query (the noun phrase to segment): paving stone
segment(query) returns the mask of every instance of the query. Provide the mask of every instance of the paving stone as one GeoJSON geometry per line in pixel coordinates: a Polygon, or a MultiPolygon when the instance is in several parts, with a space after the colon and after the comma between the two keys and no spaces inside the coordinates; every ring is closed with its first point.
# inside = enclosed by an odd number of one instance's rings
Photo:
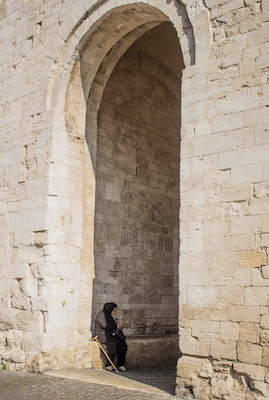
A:
{"type": "MultiPolygon", "coordinates": [[[[132,400],[171,400],[175,397],[169,394],[165,395],[158,395],[155,393],[146,393],[135,390],[127,390],[105,385],[91,383],[75,380],[52,377],[41,374],[33,374],[22,372],[0,371],[0,400],[51,400],[89,400],[98,398],[100,400],[121,400],[125,399],[132,400]]],[[[127,374],[134,379],[138,379],[142,375],[148,383],[157,383],[162,373],[160,370],[154,370],[150,373],[143,375],[144,369],[140,369],[140,371],[131,371],[127,374]]],[[[171,378],[171,371],[166,371],[165,375],[169,381],[171,378]]]]}

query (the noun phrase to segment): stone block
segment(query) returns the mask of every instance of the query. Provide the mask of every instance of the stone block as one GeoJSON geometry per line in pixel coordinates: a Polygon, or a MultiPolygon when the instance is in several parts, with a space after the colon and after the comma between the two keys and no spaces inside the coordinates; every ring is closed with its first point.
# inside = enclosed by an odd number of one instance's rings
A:
{"type": "Polygon", "coordinates": [[[255,391],[257,393],[265,398],[267,398],[269,394],[269,392],[268,385],[266,383],[258,381],[254,381],[256,382],[253,382],[253,388],[255,391]]]}
{"type": "MultiPolygon", "coordinates": [[[[190,170],[192,171],[192,175],[190,175],[190,177],[197,173],[199,174],[199,177],[202,171],[214,171],[217,167],[218,162],[218,158],[217,154],[212,154],[214,155],[206,155],[202,157],[195,157],[189,160],[190,162],[190,170]]],[[[199,180],[195,185],[195,186],[199,185],[199,180]]],[[[183,175],[185,175],[184,172],[183,175]]]]}
{"type": "Polygon", "coordinates": [[[226,285],[220,286],[219,285],[218,292],[218,300],[221,304],[225,304],[227,305],[231,303],[234,305],[243,306],[244,304],[244,287],[240,286],[227,287],[227,283],[226,285]]]}
{"type": "Polygon", "coordinates": [[[239,201],[246,200],[250,199],[252,196],[252,185],[250,184],[243,184],[241,185],[231,186],[222,188],[222,201],[227,202],[239,201]]]}
{"type": "Polygon", "coordinates": [[[22,232],[18,233],[15,233],[14,236],[14,245],[17,247],[24,246],[30,246],[33,242],[33,237],[32,232],[22,232]]]}
{"type": "Polygon", "coordinates": [[[238,253],[236,252],[217,252],[212,254],[212,265],[217,268],[229,268],[233,267],[233,268],[238,266],[239,260],[238,253]]]}
{"type": "Polygon", "coordinates": [[[242,151],[240,150],[237,150],[233,151],[222,153],[219,154],[219,169],[225,169],[240,166],[242,165],[242,151]]]}
{"type": "Polygon", "coordinates": [[[15,149],[7,151],[4,155],[3,157],[2,164],[3,166],[7,165],[9,166],[13,164],[18,164],[24,161],[24,148],[15,148],[15,149]]]}
{"type": "Polygon", "coordinates": [[[258,365],[262,363],[262,356],[263,350],[261,346],[255,344],[249,343],[243,343],[239,342],[237,348],[238,360],[241,362],[251,364],[256,364],[258,365]]]}
{"type": "Polygon", "coordinates": [[[31,300],[31,307],[33,311],[47,311],[47,300],[45,298],[37,297],[32,297],[31,300]]]}
{"type": "Polygon", "coordinates": [[[38,332],[43,331],[44,327],[44,323],[42,313],[37,311],[33,311],[23,310],[24,311],[19,311],[16,316],[18,329],[22,330],[26,332],[38,332]]]}
{"type": "Polygon", "coordinates": [[[269,247],[269,233],[265,233],[261,234],[261,246],[264,247],[269,247]]]}
{"type": "Polygon", "coordinates": [[[45,315],[45,328],[46,332],[50,333],[51,332],[60,332],[64,329],[65,332],[75,331],[77,328],[77,319],[78,317],[77,312],[66,310],[64,308],[61,310],[49,310],[45,315]]]}
{"type": "Polygon", "coordinates": [[[268,280],[263,278],[263,277],[260,270],[258,269],[253,269],[252,272],[252,286],[263,287],[267,287],[268,285],[268,280]]]}
{"type": "Polygon", "coordinates": [[[267,37],[268,33],[268,28],[266,25],[258,30],[253,30],[253,31],[249,33],[248,38],[247,45],[251,47],[259,45],[264,43],[265,41],[265,37],[267,37]]]}
{"type": "Polygon", "coordinates": [[[263,278],[265,279],[269,279],[269,266],[267,265],[263,265],[261,269],[261,273],[263,278]]]}
{"type": "Polygon", "coordinates": [[[268,232],[269,234],[269,214],[264,214],[266,215],[262,215],[262,232],[264,233],[268,232]]]}
{"type": "Polygon", "coordinates": [[[261,320],[260,324],[261,328],[265,329],[269,329],[269,315],[263,315],[261,316],[261,320]]]}
{"type": "Polygon", "coordinates": [[[21,345],[23,334],[21,331],[17,330],[11,330],[6,333],[6,342],[7,346],[12,347],[18,347],[21,345]]]}
{"type": "Polygon", "coordinates": [[[39,232],[34,232],[33,239],[35,246],[39,247],[43,247],[46,243],[47,236],[47,232],[46,231],[43,231],[39,232]]]}
{"type": "Polygon", "coordinates": [[[62,293],[64,289],[64,283],[63,279],[59,279],[55,278],[51,277],[53,278],[44,278],[42,281],[42,285],[39,289],[39,292],[40,296],[45,298],[49,296],[54,296],[58,294],[58,293],[62,293]]]}
{"type": "Polygon", "coordinates": [[[255,71],[255,63],[254,59],[249,59],[251,60],[247,60],[240,62],[240,74],[249,74],[255,71]]]}
{"type": "Polygon", "coordinates": [[[231,220],[231,233],[232,235],[241,234],[245,234],[251,232],[255,233],[260,232],[261,226],[261,220],[260,216],[239,216],[241,217],[233,218],[231,220]]]}
{"type": "Polygon", "coordinates": [[[268,197],[269,195],[269,183],[267,182],[261,182],[263,183],[258,183],[254,185],[254,193],[255,197],[259,198],[260,197],[268,197]]]}
{"type": "Polygon", "coordinates": [[[225,114],[244,111],[250,109],[254,107],[260,107],[260,100],[258,94],[260,90],[256,87],[252,88],[246,88],[238,92],[230,93],[226,96],[219,100],[215,101],[215,106],[212,111],[209,115],[213,117],[216,115],[224,113],[225,114]],[[255,102],[252,101],[255,96],[255,102]]]}
{"type": "Polygon", "coordinates": [[[227,151],[238,150],[250,147],[253,147],[255,144],[253,128],[252,127],[248,127],[246,128],[240,129],[227,132],[227,145],[226,147],[227,151]]]}
{"type": "Polygon", "coordinates": [[[220,220],[215,219],[217,220],[204,221],[204,236],[224,236],[229,234],[230,232],[230,225],[228,219],[220,220]]]}
{"type": "Polygon", "coordinates": [[[202,338],[200,337],[206,338],[218,335],[219,333],[219,322],[215,321],[199,321],[196,320],[192,321],[192,336],[198,338],[202,338]]]}
{"type": "Polygon", "coordinates": [[[248,251],[240,252],[239,255],[239,266],[245,268],[255,268],[265,264],[266,262],[266,255],[265,251],[257,251],[253,250],[255,251],[248,251]]]}
{"type": "Polygon", "coordinates": [[[14,295],[11,300],[12,307],[15,308],[25,310],[30,310],[30,299],[24,296],[20,296],[16,297],[14,295]]]}
{"type": "Polygon", "coordinates": [[[22,364],[25,362],[26,358],[24,353],[21,349],[17,348],[14,348],[1,354],[1,359],[5,360],[6,361],[15,363],[22,364]]]}
{"type": "Polygon", "coordinates": [[[251,249],[249,248],[254,248],[254,237],[250,234],[243,234],[238,235],[220,237],[222,236],[210,237],[205,237],[205,252],[216,252],[231,251],[229,252],[251,249]]]}
{"type": "Polygon", "coordinates": [[[68,348],[68,344],[71,348],[71,345],[73,345],[73,335],[68,332],[57,332],[57,336],[54,331],[53,333],[49,332],[45,332],[42,334],[41,347],[41,351],[47,353],[48,353],[52,352],[56,350],[57,351],[68,348]]]}
{"type": "Polygon", "coordinates": [[[9,278],[20,279],[26,278],[27,268],[28,270],[28,264],[23,264],[19,265],[13,265],[12,268],[9,264],[9,266],[4,266],[2,270],[4,279],[5,278],[9,278]]]}
{"type": "MultiPolygon", "coordinates": [[[[217,171],[205,171],[204,175],[203,184],[203,188],[205,189],[207,188],[212,190],[210,193],[215,196],[218,192],[217,190],[219,186],[230,185],[230,171],[228,170],[219,170],[217,171]]],[[[213,202],[211,201],[206,201],[209,202],[213,202]]]]}
{"type": "MultiPolygon", "coordinates": [[[[268,144],[268,122],[266,123],[260,119],[260,120],[256,122],[255,129],[255,134],[256,144],[259,145],[264,145],[268,144]]],[[[266,119],[266,116],[263,117],[266,119]]]]}
{"type": "Polygon", "coordinates": [[[269,286],[265,287],[247,287],[245,290],[245,303],[246,305],[255,306],[267,306],[269,293],[269,286]]]}
{"type": "Polygon", "coordinates": [[[3,330],[16,329],[17,329],[17,317],[19,310],[10,308],[5,308],[3,307],[1,311],[0,309],[0,315],[1,327],[3,330]]]}
{"type": "Polygon", "coordinates": [[[23,335],[22,344],[22,350],[27,353],[36,352],[40,352],[42,347],[42,333],[28,332],[27,332],[23,335]]]}
{"type": "Polygon", "coordinates": [[[234,371],[240,374],[245,374],[251,378],[251,379],[256,380],[263,381],[265,376],[265,371],[263,366],[260,366],[251,364],[247,364],[235,362],[233,365],[233,367],[234,371]]]}
{"type": "Polygon", "coordinates": [[[206,108],[205,103],[201,102],[197,103],[194,103],[193,106],[193,111],[191,114],[188,112],[188,108],[189,106],[187,104],[182,106],[182,126],[183,126],[187,123],[192,123],[198,121],[207,119],[206,118],[206,108]]]}
{"type": "Polygon", "coordinates": [[[181,378],[196,378],[202,369],[203,363],[202,359],[185,356],[183,356],[178,360],[177,365],[177,375],[181,378]]]}
{"type": "Polygon", "coordinates": [[[103,368],[102,361],[100,355],[100,349],[98,344],[96,341],[92,341],[91,343],[90,341],[90,347],[91,357],[94,369],[101,369],[103,368]]]}
{"type": "Polygon", "coordinates": [[[37,296],[38,294],[38,283],[37,279],[32,278],[21,279],[20,287],[25,296],[37,296]]]}
{"type": "Polygon", "coordinates": [[[212,133],[225,132],[245,127],[245,120],[243,111],[238,113],[235,113],[226,115],[222,115],[214,118],[213,121],[212,133]]]}
{"type": "Polygon", "coordinates": [[[217,359],[222,359],[235,360],[236,358],[236,342],[234,341],[225,340],[221,339],[214,339],[214,338],[210,340],[209,348],[210,346],[210,356],[217,359]]]}
{"type": "Polygon", "coordinates": [[[201,150],[200,156],[211,154],[218,153],[222,152],[222,151],[225,146],[226,138],[224,134],[221,133],[213,135],[209,135],[203,138],[199,147],[201,150]]]}
{"type": "Polygon", "coordinates": [[[236,322],[259,322],[260,318],[259,307],[255,306],[232,306],[231,309],[230,313],[230,317],[231,321],[236,322]]]}
{"type": "Polygon", "coordinates": [[[209,281],[209,275],[205,270],[199,269],[193,269],[189,270],[181,271],[180,275],[180,279],[181,285],[185,285],[190,286],[188,285],[195,286],[199,286],[208,285],[209,281]]]}
{"type": "Polygon", "coordinates": [[[263,356],[262,365],[267,366],[265,367],[269,367],[269,347],[264,347],[263,350],[263,356]]]}
{"type": "Polygon", "coordinates": [[[240,322],[239,327],[239,341],[241,342],[245,342],[258,344],[259,343],[259,339],[260,329],[259,324],[255,323],[250,323],[240,322]]]}
{"type": "Polygon", "coordinates": [[[239,337],[239,325],[240,324],[227,321],[228,322],[222,321],[219,322],[219,326],[220,330],[219,331],[220,339],[230,341],[237,341],[239,337]]]}
{"type": "MultiPolygon", "coordinates": [[[[186,298],[192,306],[193,305],[200,307],[201,305],[205,306],[209,306],[215,303],[216,301],[218,290],[217,288],[203,287],[199,287],[199,285],[195,286],[189,286],[189,287],[186,294],[186,298]]],[[[205,308],[200,310],[202,319],[209,319],[207,310],[205,308]]]]}
{"type": "Polygon", "coordinates": [[[242,184],[250,182],[261,182],[263,179],[263,165],[259,164],[254,164],[252,165],[246,165],[238,167],[233,167],[231,170],[231,184],[233,185],[242,184]]]}
{"type": "Polygon", "coordinates": [[[179,347],[181,352],[185,355],[192,355],[204,357],[208,357],[209,355],[209,341],[208,339],[200,338],[202,339],[195,338],[190,335],[190,333],[186,332],[183,333],[181,329],[179,340],[179,347]]]}
{"type": "Polygon", "coordinates": [[[261,333],[260,338],[262,347],[263,346],[267,346],[268,348],[269,344],[269,329],[261,329],[261,333]]]}

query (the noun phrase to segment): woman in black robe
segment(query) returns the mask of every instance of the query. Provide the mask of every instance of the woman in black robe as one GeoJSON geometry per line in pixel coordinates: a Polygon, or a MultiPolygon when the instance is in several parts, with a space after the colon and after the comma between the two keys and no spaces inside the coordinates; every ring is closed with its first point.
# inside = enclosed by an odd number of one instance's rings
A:
{"type": "MultiPolygon", "coordinates": [[[[126,370],[125,363],[125,357],[127,350],[127,346],[125,340],[120,339],[116,334],[117,330],[121,330],[122,328],[120,324],[115,322],[112,316],[115,312],[117,308],[117,304],[112,302],[104,304],[103,310],[98,313],[95,322],[95,333],[98,337],[98,339],[102,346],[109,356],[113,363],[117,354],[118,357],[117,366],[119,370],[124,371],[126,370]]],[[[112,367],[109,362],[104,356],[101,351],[101,357],[103,361],[104,367],[109,370],[112,370],[112,367]]]]}

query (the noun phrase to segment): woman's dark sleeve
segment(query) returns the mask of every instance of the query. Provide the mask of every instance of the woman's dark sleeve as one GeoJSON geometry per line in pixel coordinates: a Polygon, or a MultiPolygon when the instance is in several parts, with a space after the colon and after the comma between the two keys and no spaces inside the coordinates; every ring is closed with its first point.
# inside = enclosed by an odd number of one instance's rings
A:
{"type": "Polygon", "coordinates": [[[113,318],[111,317],[106,317],[105,313],[103,312],[99,312],[96,318],[96,320],[103,329],[105,329],[112,330],[117,328],[117,326],[113,318]]]}

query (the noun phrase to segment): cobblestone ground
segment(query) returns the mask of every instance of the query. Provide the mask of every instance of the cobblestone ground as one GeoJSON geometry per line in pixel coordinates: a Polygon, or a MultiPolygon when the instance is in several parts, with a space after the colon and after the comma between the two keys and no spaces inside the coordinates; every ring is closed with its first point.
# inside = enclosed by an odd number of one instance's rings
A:
{"type": "Polygon", "coordinates": [[[89,383],[85,382],[51,377],[40,374],[33,374],[17,372],[4,371],[0,371],[0,400],[86,400],[159,400],[175,400],[175,397],[168,394],[164,395],[151,394],[128,390],[120,389],[115,387],[89,383]]]}

